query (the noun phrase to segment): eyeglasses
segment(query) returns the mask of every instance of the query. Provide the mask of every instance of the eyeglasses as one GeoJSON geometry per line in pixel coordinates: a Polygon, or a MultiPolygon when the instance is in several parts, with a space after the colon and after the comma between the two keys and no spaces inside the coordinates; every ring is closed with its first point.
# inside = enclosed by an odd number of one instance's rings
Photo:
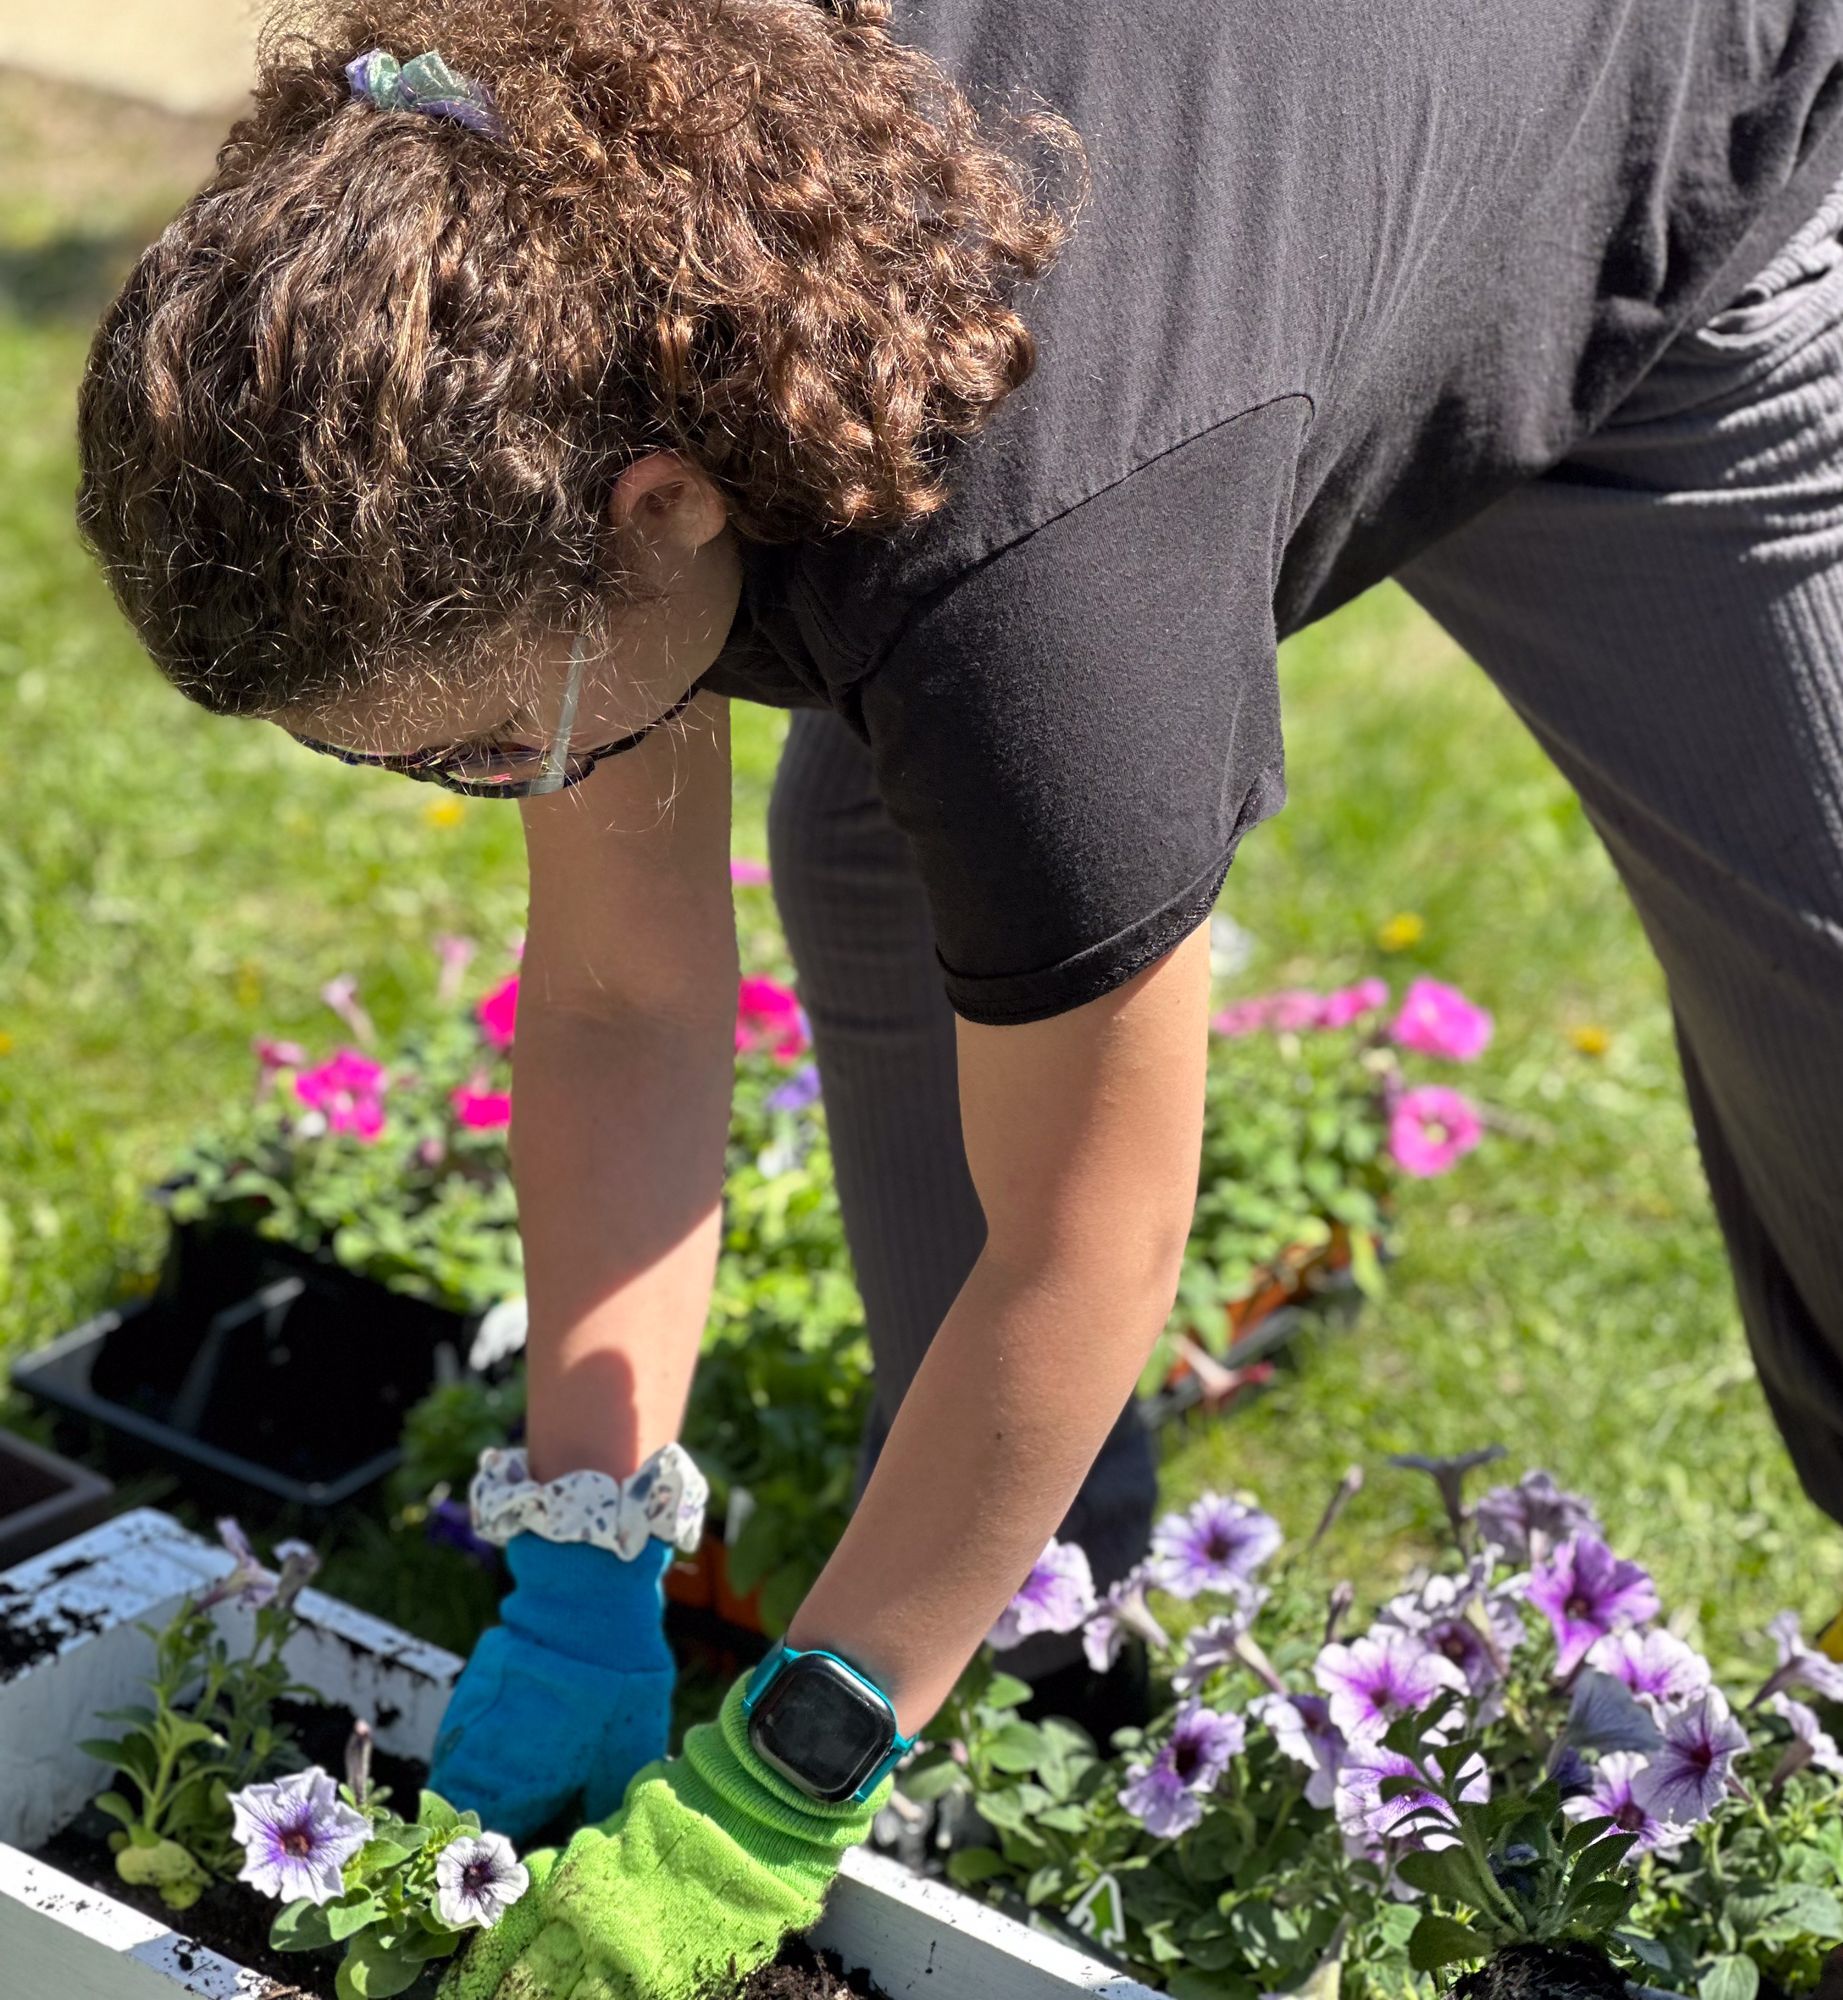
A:
{"type": "Polygon", "coordinates": [[[475,797],[522,798],[566,790],[584,780],[600,761],[635,748],[644,738],[683,711],[700,689],[696,681],[679,699],[643,727],[611,743],[591,748],[572,748],[571,741],[583,674],[583,639],[579,633],[574,644],[557,733],[548,745],[495,745],[452,752],[419,752],[402,755],[359,752],[296,734],[295,740],[305,747],[346,764],[389,771],[475,797]]]}

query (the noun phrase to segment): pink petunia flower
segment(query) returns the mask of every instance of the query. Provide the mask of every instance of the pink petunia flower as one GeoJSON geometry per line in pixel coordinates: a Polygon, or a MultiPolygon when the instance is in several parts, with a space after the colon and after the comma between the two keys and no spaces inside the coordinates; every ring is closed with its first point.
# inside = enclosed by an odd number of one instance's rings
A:
{"type": "Polygon", "coordinates": [[[733,856],[730,862],[730,879],[735,886],[765,886],[770,880],[770,869],[758,860],[733,856]]]}
{"type": "Polygon", "coordinates": [[[439,933],[434,940],[440,968],[436,997],[438,1005],[448,1006],[458,997],[463,977],[477,950],[476,942],[464,936],[439,933]]]}
{"type": "Polygon", "coordinates": [[[1482,1121],[1474,1105],[1462,1094],[1444,1085],[1422,1085],[1403,1093],[1395,1102],[1390,1118],[1389,1150],[1402,1171],[1417,1178],[1438,1177],[1479,1145],[1483,1131],[1482,1121]]]}
{"type": "Polygon", "coordinates": [[[805,1018],[794,991],[769,978],[751,975],[740,980],[735,1025],[735,1052],[766,1049],[782,1060],[790,1060],[806,1051],[810,1039],[805,1018]]]}
{"type": "Polygon", "coordinates": [[[1422,977],[1411,984],[1389,1033],[1398,1045],[1428,1055],[1463,1062],[1475,1060],[1489,1044],[1493,1030],[1493,1018],[1453,987],[1422,977]]]}
{"type": "Polygon", "coordinates": [[[1211,1016],[1209,1026],[1214,1033],[1230,1038],[1242,1038],[1264,1030],[1269,1025],[1270,1003],[1266,998],[1253,998],[1232,1003],[1211,1016]]]}
{"type": "Polygon", "coordinates": [[[1336,989],[1325,996],[1320,1008],[1319,1025],[1327,1029],[1341,1029],[1349,1026],[1367,1014],[1380,1011],[1389,1004],[1390,992],[1387,982],[1373,976],[1346,988],[1336,989]]]}
{"type": "Polygon", "coordinates": [[[512,1114],[511,1093],[491,1090],[485,1075],[477,1073],[468,1083],[458,1087],[451,1093],[450,1101],[460,1125],[473,1130],[496,1130],[509,1126],[512,1114]]]}
{"type": "Polygon", "coordinates": [[[253,1039],[252,1049],[264,1071],[298,1070],[307,1064],[307,1051],[298,1043],[259,1036],[253,1039]]]}
{"type": "Polygon", "coordinates": [[[487,1041],[497,1048],[508,1048],[514,1042],[520,981],[520,975],[514,973],[480,1001],[476,1008],[476,1018],[487,1041]]]}
{"type": "Polygon", "coordinates": [[[294,1093],[305,1106],[323,1116],[330,1133],[351,1135],[368,1144],[380,1136],[384,1123],[382,1096],[387,1084],[383,1066],[356,1050],[342,1049],[320,1066],[295,1074],[294,1093]]]}
{"type": "Polygon", "coordinates": [[[342,975],[326,983],[320,991],[325,1004],[340,1017],[357,1040],[366,1046],[374,1046],[376,1041],[375,1027],[357,997],[357,983],[352,975],[342,975]]]}

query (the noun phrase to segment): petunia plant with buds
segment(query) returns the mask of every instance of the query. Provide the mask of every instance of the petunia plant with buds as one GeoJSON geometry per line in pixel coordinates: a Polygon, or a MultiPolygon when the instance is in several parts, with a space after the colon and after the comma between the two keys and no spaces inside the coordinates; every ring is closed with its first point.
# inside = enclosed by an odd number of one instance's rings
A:
{"type": "Polygon", "coordinates": [[[189,1908],[213,1879],[233,1872],[236,1860],[229,1796],[286,1756],[292,1745],[273,1717],[277,1702],[308,1692],[295,1684],[281,1657],[297,1623],[296,1599],[319,1565],[312,1550],[297,1541],[278,1544],[276,1569],[261,1564],[236,1521],[226,1518],[218,1530],[236,1565],[218,1584],[183,1603],[163,1631],[145,1627],[156,1649],[145,1702],[100,1713],[99,1720],[123,1725],[120,1736],[86,1739],[80,1747],[117,1773],[117,1782],[93,1803],[119,1826],[109,1837],[118,1875],[128,1884],[153,1888],[172,1909],[189,1908]],[[233,1647],[213,1613],[223,1603],[254,1613],[249,1645],[233,1647]]]}
{"type": "MultiPolygon", "coordinates": [[[[1144,1563],[1098,1591],[1078,1550],[1048,1548],[899,1783],[916,1802],[955,1800],[948,1870],[957,1881],[1060,1920],[1181,2000],[1255,2000],[1290,1992],[1400,2000],[1507,1947],[1597,1952],[1651,1990],[1715,2000],[1808,1990],[1843,1933],[1843,1666],[1804,1641],[1795,1618],[1776,1620],[1753,1694],[1733,1697],[1665,1613],[1643,1564],[1613,1547],[1593,1506],[1538,1472],[1467,1503],[1466,1482],[1501,1452],[1401,1461],[1437,1481],[1452,1531],[1451,1550],[1352,1624],[1358,1593],[1315,1568],[1321,1532],[1297,1549],[1249,1496],[1212,1495],[1158,1523],[1144,1563]],[[1147,1648],[1160,1697],[1152,1723],[1098,1746],[1068,1721],[1021,1719],[1025,1688],[1002,1670],[1009,1646],[1059,1629],[1102,1671],[1131,1643],[1147,1648]]],[[[1326,1520],[1361,1490],[1354,1476],[1340,1487],[1326,1520]]]]}
{"type": "Polygon", "coordinates": [[[340,1953],[335,1979],[336,2000],[385,2000],[414,1986],[427,1969],[461,1950],[475,1931],[492,1928],[528,1890],[531,1877],[508,1840],[429,1790],[422,1791],[412,1819],[390,1810],[390,1793],[370,1783],[369,1733],[361,1725],[348,1751],[343,1785],[318,1766],[240,1791],[229,1800],[244,1861],[240,1879],[258,1892],[284,1903],[271,1928],[270,1943],[279,1953],[340,1953]]]}

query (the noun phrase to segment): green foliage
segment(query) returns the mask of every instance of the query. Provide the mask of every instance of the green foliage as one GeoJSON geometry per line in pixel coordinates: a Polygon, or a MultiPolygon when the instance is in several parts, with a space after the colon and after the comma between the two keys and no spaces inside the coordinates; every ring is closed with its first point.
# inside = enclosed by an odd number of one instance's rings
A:
{"type": "Polygon", "coordinates": [[[170,1908],[183,1909],[194,1903],[212,1878],[234,1873],[242,1860],[230,1837],[228,1795],[284,1762],[294,1746],[273,1719],[275,1703],[311,1692],[295,1684],[280,1657],[297,1622],[291,1600],[283,1595],[257,1609],[248,1651],[233,1651],[208,1608],[188,1598],[163,1630],[145,1628],[156,1647],[145,1703],[100,1712],[98,1721],[122,1725],[119,1736],[84,1739],[79,1747],[118,1773],[120,1788],[100,1793],[94,1804],[120,1825],[110,1842],[122,1880],[156,1889],[170,1908]]]}

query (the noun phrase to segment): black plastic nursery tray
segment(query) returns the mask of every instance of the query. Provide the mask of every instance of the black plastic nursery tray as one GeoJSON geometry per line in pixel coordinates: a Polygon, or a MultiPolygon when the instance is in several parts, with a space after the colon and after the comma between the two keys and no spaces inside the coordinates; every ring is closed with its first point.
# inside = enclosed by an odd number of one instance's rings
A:
{"type": "Polygon", "coordinates": [[[0,1572],[90,1527],[111,1510],[114,1490],[110,1482],[88,1469],[6,1432],[0,1432],[0,1572]]]}
{"type": "Polygon", "coordinates": [[[162,1296],[103,1313],[13,1366],[12,1379],[20,1391],[101,1433],[105,1455],[121,1463],[164,1463],[182,1468],[206,1485],[240,1488],[312,1510],[337,1507],[385,1476],[399,1462],[401,1428],[408,1409],[435,1384],[460,1373],[464,1321],[371,1285],[358,1290],[338,1274],[310,1271],[273,1280],[238,1302],[206,1315],[162,1296]]]}

